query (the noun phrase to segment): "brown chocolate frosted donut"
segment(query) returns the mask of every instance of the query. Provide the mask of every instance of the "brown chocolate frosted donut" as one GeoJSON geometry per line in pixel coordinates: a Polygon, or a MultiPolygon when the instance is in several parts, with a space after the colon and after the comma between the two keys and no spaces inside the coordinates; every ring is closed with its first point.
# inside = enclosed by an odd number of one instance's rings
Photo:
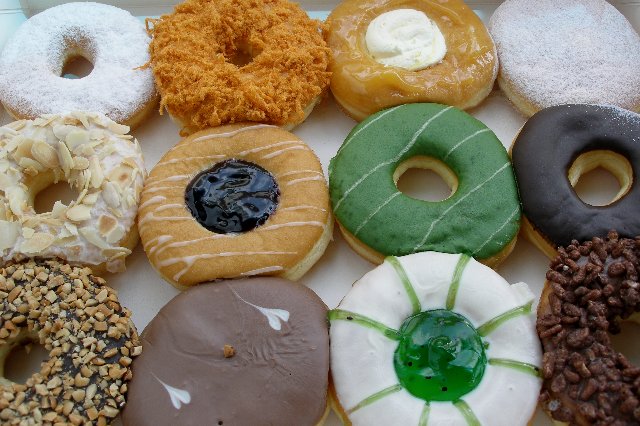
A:
{"type": "Polygon", "coordinates": [[[640,420],[640,368],[631,364],[623,355],[612,348],[609,334],[621,332],[619,322],[640,310],[640,290],[638,278],[640,247],[640,236],[633,239],[620,238],[616,232],[611,231],[606,239],[595,238],[580,245],[576,240],[565,248],[561,247],[549,270],[538,310],[537,330],[544,346],[543,371],[544,381],[541,402],[544,409],[556,420],[581,425],[612,425],[637,424],[640,420]]]}
{"type": "Polygon", "coordinates": [[[252,278],[242,280],[203,284],[183,292],[162,308],[142,334],[144,352],[134,365],[134,378],[130,387],[127,409],[123,416],[124,425],[315,425],[322,422],[327,408],[329,357],[329,344],[326,306],[312,290],[286,280],[277,278],[252,278]]]}

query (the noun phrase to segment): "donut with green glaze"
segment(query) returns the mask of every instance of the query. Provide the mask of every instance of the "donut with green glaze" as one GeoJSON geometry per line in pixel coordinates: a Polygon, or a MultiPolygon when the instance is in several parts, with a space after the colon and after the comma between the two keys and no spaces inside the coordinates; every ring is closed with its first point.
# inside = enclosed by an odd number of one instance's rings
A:
{"type": "Polygon", "coordinates": [[[513,248],[520,225],[521,210],[515,178],[508,154],[496,135],[481,122],[464,112],[453,107],[436,104],[407,104],[385,110],[371,116],[353,129],[329,165],[330,192],[334,213],[347,240],[360,254],[373,262],[379,263],[388,255],[396,256],[431,250],[449,253],[465,253],[491,266],[497,265],[513,248]],[[397,187],[396,182],[405,170],[416,167],[435,170],[452,188],[454,193],[445,200],[434,202],[416,199],[403,194],[397,187]]]}
{"type": "Polygon", "coordinates": [[[434,424],[460,425],[525,426],[533,415],[541,386],[540,367],[542,362],[541,347],[535,329],[535,317],[531,309],[534,296],[524,282],[510,285],[496,272],[466,255],[424,252],[402,257],[391,257],[357,281],[337,308],[329,312],[331,364],[334,403],[345,424],[373,426],[382,425],[424,426],[434,424]]]}

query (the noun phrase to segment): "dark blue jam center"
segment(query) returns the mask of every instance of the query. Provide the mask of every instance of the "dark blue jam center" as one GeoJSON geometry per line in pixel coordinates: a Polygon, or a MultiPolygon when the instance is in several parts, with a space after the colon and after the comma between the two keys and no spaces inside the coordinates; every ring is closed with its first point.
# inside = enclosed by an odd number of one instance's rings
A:
{"type": "Polygon", "coordinates": [[[229,159],[215,165],[211,168],[200,173],[190,182],[186,189],[185,200],[186,204],[194,218],[204,227],[210,231],[218,233],[237,233],[250,231],[262,224],[275,212],[278,204],[280,192],[274,177],[267,171],[255,164],[243,160],[229,159]]]}

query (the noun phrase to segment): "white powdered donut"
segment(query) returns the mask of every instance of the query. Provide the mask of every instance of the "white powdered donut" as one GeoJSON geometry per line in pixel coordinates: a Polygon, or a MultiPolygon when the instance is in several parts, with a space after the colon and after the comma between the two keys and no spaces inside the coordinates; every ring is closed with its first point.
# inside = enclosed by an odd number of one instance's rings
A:
{"type": "Polygon", "coordinates": [[[100,112],[117,122],[131,125],[140,120],[157,98],[151,68],[139,69],[150,61],[148,46],[150,41],[143,24],[128,12],[112,6],[95,3],[69,3],[48,9],[34,16],[24,23],[7,43],[0,57],[0,100],[14,117],[32,119],[42,114],[61,113],[79,110],[100,112]],[[84,78],[76,79],[62,78],[61,74],[66,60],[82,55],[94,65],[92,72],[84,78]]]}
{"type": "Polygon", "coordinates": [[[610,104],[634,111],[640,110],[640,37],[623,14],[605,0],[507,0],[501,4],[490,19],[489,29],[497,48],[500,61],[499,85],[513,103],[527,116],[547,107],[565,104],[610,104]]]}
{"type": "Polygon", "coordinates": [[[510,285],[491,269],[464,255],[424,252],[398,258],[389,258],[381,265],[357,281],[337,309],[330,312],[331,369],[339,413],[354,425],[424,425],[428,424],[514,426],[527,424],[535,409],[540,388],[539,368],[541,364],[541,350],[530,308],[534,297],[524,283],[510,285]],[[464,329],[473,335],[482,350],[474,352],[465,344],[457,327],[449,334],[437,332],[430,338],[424,328],[415,334],[407,334],[409,319],[439,313],[465,319],[464,329]],[[440,375],[433,365],[437,363],[436,352],[452,358],[445,366],[471,369],[466,360],[484,357],[483,373],[477,375],[475,385],[461,391],[455,388],[457,377],[440,375]],[[406,383],[435,383],[436,397],[416,396],[406,383]],[[417,357],[403,344],[407,341],[418,341],[430,354],[417,357]],[[406,366],[418,375],[409,381],[398,372],[406,366]]]}
{"type": "Polygon", "coordinates": [[[118,124],[99,113],[74,112],[66,115],[45,115],[34,120],[17,121],[0,128],[0,257],[5,261],[29,257],[60,258],[70,262],[106,268],[110,273],[124,270],[124,260],[138,240],[134,221],[145,172],[141,150],[136,140],[128,134],[129,127],[118,124]],[[35,197],[40,191],[58,181],[65,181],[78,192],[78,197],[67,206],[59,201],[55,203],[51,212],[36,214],[33,204],[35,197]]]}

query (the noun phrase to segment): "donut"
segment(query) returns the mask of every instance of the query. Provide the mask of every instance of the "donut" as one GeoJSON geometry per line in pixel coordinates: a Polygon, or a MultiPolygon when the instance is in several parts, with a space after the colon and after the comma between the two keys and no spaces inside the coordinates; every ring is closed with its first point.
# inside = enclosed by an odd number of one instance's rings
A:
{"type": "Polygon", "coordinates": [[[640,115],[612,106],[582,105],[563,105],[544,109],[529,119],[515,139],[511,149],[513,164],[520,191],[523,213],[526,219],[523,224],[524,234],[544,253],[551,258],[555,257],[556,247],[569,245],[573,239],[585,242],[595,236],[604,238],[610,229],[616,229],[621,236],[631,238],[640,234],[640,219],[637,214],[640,203],[640,187],[637,183],[637,174],[640,169],[640,115]],[[605,206],[592,206],[582,201],[573,188],[580,176],[600,166],[611,172],[619,181],[621,189],[610,204],[605,206]]]}
{"type": "Polygon", "coordinates": [[[185,134],[223,124],[247,121],[275,124],[289,129],[302,122],[311,111],[329,84],[328,64],[330,52],[320,32],[321,24],[309,18],[299,6],[286,0],[188,0],[174,8],[174,12],[157,20],[150,20],[152,39],[150,46],[151,62],[156,83],[161,96],[161,110],[166,109],[172,117],[182,125],[185,134]]]}
{"type": "Polygon", "coordinates": [[[546,280],[538,309],[537,329],[544,349],[542,373],[544,380],[540,399],[542,407],[553,419],[572,424],[637,424],[640,420],[640,405],[638,401],[640,378],[640,369],[611,346],[610,334],[619,334],[621,322],[640,310],[640,294],[638,290],[638,277],[640,249],[640,238],[621,238],[617,232],[611,230],[605,238],[595,237],[584,242],[573,241],[565,247],[560,247],[546,274],[546,280]]]}
{"type": "Polygon", "coordinates": [[[74,263],[91,266],[96,271],[120,272],[124,270],[124,260],[139,241],[135,221],[138,202],[146,172],[138,142],[128,133],[129,127],[118,124],[99,113],[74,112],[62,115],[45,115],[34,120],[16,121],[0,128],[0,253],[3,262],[29,257],[58,258],[74,263]],[[56,182],[67,182],[78,197],[67,205],[57,200],[51,212],[35,213],[34,204],[35,196],[56,182]]]}
{"type": "Polygon", "coordinates": [[[331,200],[335,217],[348,243],[361,255],[371,262],[381,263],[387,255],[404,255],[427,250],[468,254],[494,267],[512,251],[520,225],[520,206],[516,184],[508,155],[501,143],[489,128],[471,116],[453,107],[435,104],[409,104],[384,110],[368,118],[353,129],[330,164],[329,173],[331,200]],[[425,201],[409,197],[398,190],[396,184],[403,173],[410,168],[432,169],[452,187],[452,196],[439,202],[425,201]]]}
{"type": "Polygon", "coordinates": [[[142,347],[131,317],[130,311],[120,305],[115,291],[105,285],[104,280],[92,274],[89,268],[74,267],[52,260],[44,261],[30,259],[24,262],[7,265],[0,270],[0,306],[3,322],[0,331],[0,361],[3,365],[12,348],[25,343],[39,343],[49,352],[49,358],[42,362],[40,371],[34,373],[24,384],[14,383],[0,376],[0,420],[3,425],[62,424],[72,425],[91,424],[104,425],[111,422],[125,403],[128,381],[132,378],[130,367],[133,358],[141,353],[142,347]]]}
{"type": "Polygon", "coordinates": [[[526,116],[531,116],[538,111],[551,106],[574,103],[583,104],[609,104],[632,110],[640,110],[640,75],[636,72],[640,66],[640,38],[629,22],[615,7],[604,0],[567,0],[560,3],[554,0],[508,0],[501,3],[489,21],[489,30],[496,44],[500,61],[498,80],[499,86],[516,107],[526,116]]]}
{"type": "Polygon", "coordinates": [[[429,424],[513,426],[526,425],[536,408],[540,386],[541,349],[536,333],[531,307],[534,297],[524,282],[510,285],[494,271],[465,255],[424,252],[402,257],[391,257],[357,281],[336,309],[329,312],[332,380],[334,387],[336,409],[347,425],[425,425],[429,424]]]}
{"type": "Polygon", "coordinates": [[[312,290],[283,279],[259,277],[204,284],[181,293],[161,309],[142,334],[143,352],[134,365],[127,406],[123,412],[123,424],[137,426],[169,424],[200,425],[320,425],[328,412],[329,342],[326,306],[312,290]]]}
{"type": "Polygon", "coordinates": [[[294,280],[302,276],[322,255],[332,234],[333,222],[330,212],[328,190],[319,160],[308,146],[295,136],[273,125],[244,123],[222,126],[193,134],[180,142],[163,157],[150,173],[142,193],[138,225],[143,246],[151,263],[165,279],[181,289],[216,279],[258,275],[275,275],[294,280]]]}
{"type": "Polygon", "coordinates": [[[56,6],[39,13],[23,23],[4,47],[0,56],[0,100],[10,115],[18,119],[34,119],[40,115],[63,113],[79,110],[101,112],[116,122],[132,126],[137,126],[156,104],[157,96],[151,71],[143,67],[149,62],[148,44],[150,40],[142,24],[128,12],[109,5],[87,2],[79,2],[56,6]],[[72,79],[61,77],[65,64],[78,57],[83,57],[93,64],[92,72],[84,78],[72,79]]]}
{"type": "Polygon", "coordinates": [[[333,53],[330,64],[332,93],[340,107],[355,120],[360,121],[372,114],[389,107],[407,103],[432,102],[445,104],[467,109],[478,105],[491,91],[498,72],[498,59],[494,43],[480,18],[461,0],[447,0],[433,1],[411,0],[399,3],[392,0],[358,0],[340,3],[327,18],[327,42],[333,53]]]}

